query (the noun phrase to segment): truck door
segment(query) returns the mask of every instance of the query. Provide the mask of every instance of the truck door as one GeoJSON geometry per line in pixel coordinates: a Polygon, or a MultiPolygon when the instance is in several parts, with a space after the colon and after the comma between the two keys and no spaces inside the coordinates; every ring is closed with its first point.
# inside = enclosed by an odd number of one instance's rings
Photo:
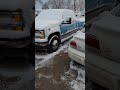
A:
{"type": "Polygon", "coordinates": [[[61,33],[64,34],[71,31],[76,29],[76,22],[71,20],[71,19],[70,17],[70,21],[66,23],[63,22],[61,25],[60,30],[61,28],[61,33]]]}

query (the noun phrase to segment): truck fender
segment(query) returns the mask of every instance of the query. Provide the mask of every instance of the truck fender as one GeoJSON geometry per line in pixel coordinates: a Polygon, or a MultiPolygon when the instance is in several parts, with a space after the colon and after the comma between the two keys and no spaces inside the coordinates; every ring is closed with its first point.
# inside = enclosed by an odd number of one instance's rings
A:
{"type": "Polygon", "coordinates": [[[60,38],[56,35],[55,35],[51,37],[48,43],[49,45],[54,37],[60,38]]]}

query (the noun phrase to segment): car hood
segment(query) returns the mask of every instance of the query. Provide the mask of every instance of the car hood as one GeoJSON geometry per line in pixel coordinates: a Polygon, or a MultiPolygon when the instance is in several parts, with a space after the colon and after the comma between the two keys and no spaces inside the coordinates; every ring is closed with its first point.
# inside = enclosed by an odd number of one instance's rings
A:
{"type": "Polygon", "coordinates": [[[54,21],[42,20],[35,20],[35,30],[41,30],[46,29],[52,27],[53,27],[60,24],[60,21],[54,21]]]}

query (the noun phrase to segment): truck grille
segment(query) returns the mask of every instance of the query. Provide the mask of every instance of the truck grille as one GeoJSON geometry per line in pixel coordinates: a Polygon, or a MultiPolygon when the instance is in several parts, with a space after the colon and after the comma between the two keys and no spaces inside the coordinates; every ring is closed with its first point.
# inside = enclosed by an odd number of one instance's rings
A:
{"type": "Polygon", "coordinates": [[[0,10],[0,29],[7,30],[23,30],[24,26],[24,22],[22,14],[22,10],[14,11],[4,10],[0,10]]]}
{"type": "Polygon", "coordinates": [[[40,38],[40,31],[35,30],[35,38],[40,38]]]}

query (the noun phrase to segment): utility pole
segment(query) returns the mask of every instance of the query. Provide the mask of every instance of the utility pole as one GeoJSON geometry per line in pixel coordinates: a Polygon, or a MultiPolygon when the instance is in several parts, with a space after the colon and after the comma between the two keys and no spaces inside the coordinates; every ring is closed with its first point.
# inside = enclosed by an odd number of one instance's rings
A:
{"type": "Polygon", "coordinates": [[[74,11],[76,11],[76,0],[74,0],[74,11]]]}

